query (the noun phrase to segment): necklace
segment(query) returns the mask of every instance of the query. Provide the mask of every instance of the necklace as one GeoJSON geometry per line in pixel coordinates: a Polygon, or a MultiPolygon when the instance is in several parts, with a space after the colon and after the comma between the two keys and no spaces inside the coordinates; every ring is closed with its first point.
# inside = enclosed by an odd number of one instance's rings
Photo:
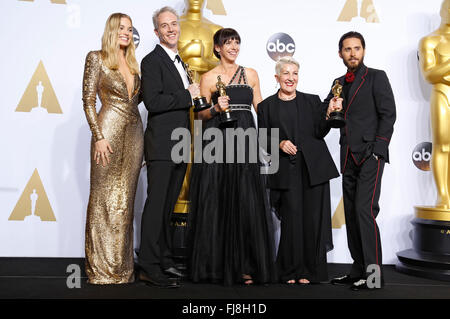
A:
{"type": "Polygon", "coordinates": [[[283,99],[279,93],[278,96],[282,101],[288,101],[292,100],[296,98],[296,94],[295,94],[292,96],[286,97],[284,98],[283,99]]]}
{"type": "Polygon", "coordinates": [[[231,65],[233,66],[229,66],[227,69],[225,66],[221,65],[222,69],[223,69],[223,73],[228,75],[228,73],[231,73],[231,74],[235,73],[235,71],[240,67],[236,64],[231,65]],[[230,71],[231,69],[231,72],[230,71]]]}

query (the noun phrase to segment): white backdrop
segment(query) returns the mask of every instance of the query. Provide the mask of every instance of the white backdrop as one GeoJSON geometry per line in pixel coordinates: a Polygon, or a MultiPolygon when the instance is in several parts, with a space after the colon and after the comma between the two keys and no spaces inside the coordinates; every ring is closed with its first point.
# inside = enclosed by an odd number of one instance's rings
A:
{"type": "MultiPolygon", "coordinates": [[[[90,132],[82,109],[81,86],[85,56],[88,51],[100,49],[101,38],[107,17],[114,12],[128,13],[140,35],[140,44],[136,52],[139,62],[156,44],[151,17],[154,10],[165,5],[172,5],[181,15],[185,5],[183,0],[52,0],[9,0],[0,2],[1,21],[4,43],[0,61],[2,95],[0,113],[0,256],[84,257],[84,227],[89,189],[89,156],[90,132]],[[36,87],[38,79],[44,87],[42,99],[38,98],[36,87]],[[37,200],[30,197],[34,188],[39,196],[37,200]],[[23,218],[32,213],[42,218],[23,218]],[[26,105],[19,108],[22,99],[26,105]],[[33,201],[37,208],[31,208],[33,201]]],[[[417,144],[430,141],[429,97],[431,88],[421,77],[417,59],[417,47],[419,39],[437,28],[440,22],[439,12],[441,0],[366,0],[362,3],[374,4],[367,9],[373,15],[366,21],[360,17],[350,21],[338,21],[341,11],[354,0],[248,0],[222,0],[227,15],[215,15],[205,7],[204,15],[216,24],[237,29],[242,39],[239,64],[256,69],[259,73],[263,98],[275,93],[274,62],[266,51],[267,40],[277,32],[288,33],[295,42],[295,57],[301,64],[299,86],[300,90],[326,97],[333,79],[346,71],[337,53],[339,37],[348,30],[360,31],[366,38],[366,65],[385,70],[389,76],[397,104],[397,120],[390,146],[392,164],[386,166],[382,182],[381,211],[377,220],[381,229],[384,263],[396,263],[395,253],[411,247],[410,231],[414,205],[434,204],[436,194],[431,172],[418,170],[412,162],[412,152],[417,144]],[[373,22],[374,12],[379,19],[373,22]]],[[[328,254],[328,262],[350,262],[344,227],[333,229],[334,250],[328,254]]],[[[145,170],[141,173],[135,205],[136,246],[139,245],[139,225],[146,192],[145,170]]],[[[335,161],[339,164],[338,131],[334,130],[325,138],[335,161]]],[[[332,181],[332,208],[334,212],[341,198],[341,178],[332,181]]],[[[144,123],[148,115],[142,103],[140,109],[144,123]]]]}

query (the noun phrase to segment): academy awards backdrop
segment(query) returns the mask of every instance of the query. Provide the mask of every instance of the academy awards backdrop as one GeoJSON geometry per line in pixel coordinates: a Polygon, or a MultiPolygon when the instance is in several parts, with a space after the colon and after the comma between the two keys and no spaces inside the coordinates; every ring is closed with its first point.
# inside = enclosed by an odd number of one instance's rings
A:
{"type": "MultiPolygon", "coordinates": [[[[84,257],[84,229],[89,190],[89,154],[91,134],[82,107],[81,88],[85,56],[89,51],[100,49],[105,20],[114,12],[127,13],[132,17],[138,62],[155,47],[157,39],[153,31],[152,12],[165,5],[173,6],[181,16],[185,7],[184,0],[7,0],[0,3],[2,15],[3,50],[1,54],[0,165],[0,256],[53,257],[84,257]]],[[[333,79],[345,73],[345,68],[338,54],[338,41],[341,35],[350,30],[360,31],[366,39],[365,65],[385,70],[391,82],[397,105],[397,118],[390,146],[391,164],[386,166],[383,177],[380,204],[381,210],[377,219],[381,232],[384,264],[396,263],[396,252],[411,248],[411,221],[414,217],[414,205],[434,205],[436,194],[430,164],[432,147],[431,143],[429,102],[431,87],[421,76],[417,56],[418,40],[438,27],[441,0],[278,0],[205,0],[204,16],[218,25],[235,28],[241,34],[242,42],[238,64],[257,69],[264,98],[275,92],[274,64],[278,56],[293,55],[300,63],[299,89],[326,98],[333,79]]],[[[328,253],[328,262],[351,263],[347,247],[342,203],[341,178],[331,182],[334,251],[328,253]]],[[[135,246],[139,246],[140,220],[146,193],[146,173],[144,167],[139,181],[135,209],[135,246]]],[[[334,130],[325,138],[335,162],[339,163],[338,130],[334,130]]],[[[139,107],[145,124],[147,112],[142,103],[139,107]]]]}

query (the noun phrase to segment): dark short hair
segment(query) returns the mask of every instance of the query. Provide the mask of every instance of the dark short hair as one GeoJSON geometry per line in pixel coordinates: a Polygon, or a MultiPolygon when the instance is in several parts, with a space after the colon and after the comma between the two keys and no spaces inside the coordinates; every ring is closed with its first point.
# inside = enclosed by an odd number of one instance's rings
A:
{"type": "Polygon", "coordinates": [[[339,41],[339,52],[341,52],[343,45],[343,41],[346,39],[351,38],[355,38],[360,39],[363,49],[365,49],[365,41],[363,35],[355,31],[350,31],[341,36],[340,40],[339,41]]]}
{"type": "Polygon", "coordinates": [[[231,28],[222,28],[215,32],[213,39],[214,41],[213,52],[216,57],[220,59],[220,55],[215,49],[216,45],[220,47],[224,45],[228,40],[236,40],[240,42],[241,42],[241,40],[240,36],[237,31],[231,28]]]}

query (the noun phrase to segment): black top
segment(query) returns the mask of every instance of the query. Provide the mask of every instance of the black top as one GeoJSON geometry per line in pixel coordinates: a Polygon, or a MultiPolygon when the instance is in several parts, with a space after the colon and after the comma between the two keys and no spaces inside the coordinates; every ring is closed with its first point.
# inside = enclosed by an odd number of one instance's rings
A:
{"type": "MultiPolygon", "coordinates": [[[[345,101],[346,99],[348,103],[349,96],[349,92],[351,87],[354,82],[348,82],[344,79],[343,90],[344,95],[343,97],[345,101]]],[[[353,73],[355,74],[355,78],[357,73],[361,68],[362,64],[360,64],[360,65],[353,73]]]]}
{"type": "Polygon", "coordinates": [[[279,111],[281,117],[287,119],[286,127],[289,139],[297,148],[299,151],[299,146],[297,143],[296,132],[296,128],[298,127],[298,123],[297,116],[298,118],[297,104],[295,99],[288,101],[286,101],[279,99],[280,107],[279,111]]]}
{"type": "MultiPolygon", "coordinates": [[[[247,80],[245,73],[245,68],[241,66],[238,66],[237,70],[230,81],[226,87],[226,93],[230,98],[229,103],[231,111],[242,106],[249,110],[252,104],[253,98],[253,91],[252,87],[248,85],[247,80]]],[[[216,104],[218,96],[219,96],[218,91],[214,91],[211,98],[214,104],[216,104]]]]}
{"type": "MultiPolygon", "coordinates": [[[[311,186],[317,185],[339,176],[339,174],[325,142],[323,139],[330,129],[327,125],[324,112],[322,111],[320,98],[316,95],[308,94],[297,91],[296,97],[289,106],[294,105],[297,111],[297,116],[287,113],[283,107],[287,105],[278,98],[278,94],[275,94],[262,101],[258,106],[258,123],[259,129],[265,128],[267,136],[265,140],[270,141],[266,147],[266,151],[271,154],[272,152],[271,145],[277,148],[274,152],[279,152],[279,168],[277,172],[268,176],[268,187],[274,189],[285,189],[290,187],[290,177],[292,174],[292,169],[295,164],[290,157],[279,149],[279,144],[281,140],[288,139],[292,141],[294,139],[290,136],[294,132],[297,147],[300,147],[302,153],[305,160],[311,186]],[[279,133],[278,137],[272,135],[272,128],[279,128],[279,133]],[[299,123],[294,124],[295,120],[299,123]]],[[[260,134],[265,133],[260,129],[260,134]]]]}

